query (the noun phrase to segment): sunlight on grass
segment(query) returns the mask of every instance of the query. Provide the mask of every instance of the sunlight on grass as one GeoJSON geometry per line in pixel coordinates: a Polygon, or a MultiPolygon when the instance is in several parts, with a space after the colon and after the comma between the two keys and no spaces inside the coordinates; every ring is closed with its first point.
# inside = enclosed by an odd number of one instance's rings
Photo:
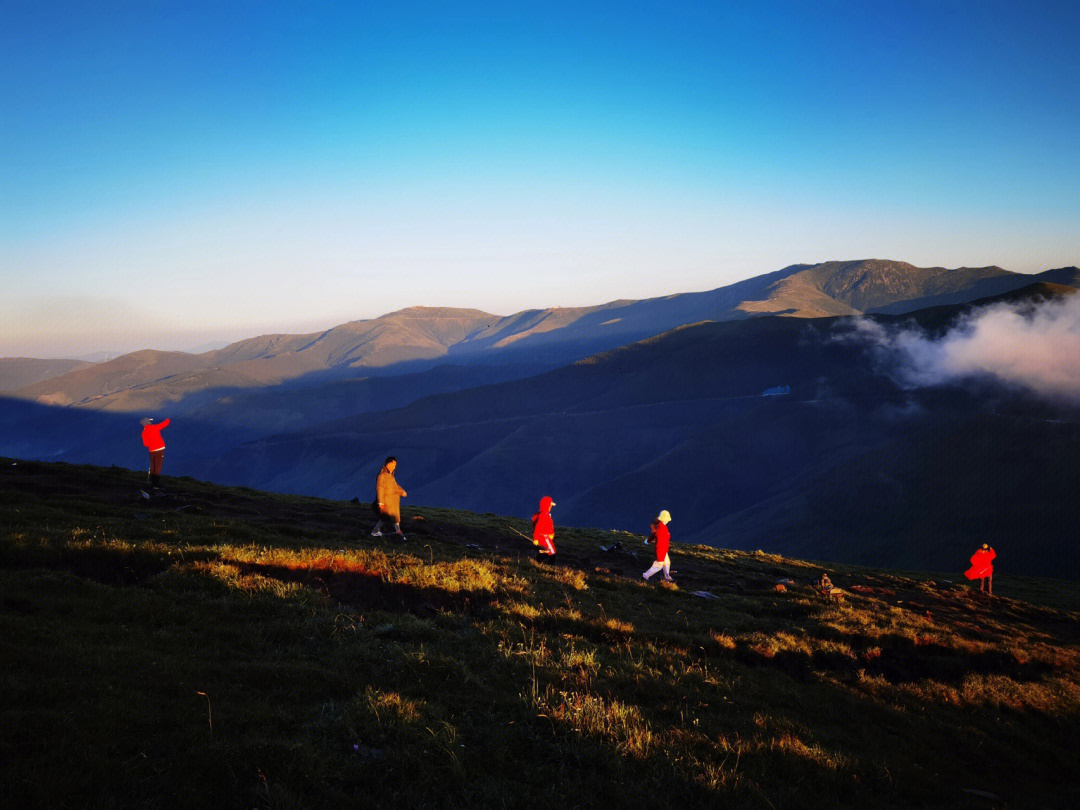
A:
{"type": "Polygon", "coordinates": [[[266,567],[276,567],[295,572],[328,572],[373,577],[392,583],[420,588],[437,588],[451,593],[466,592],[494,593],[519,591],[525,588],[525,582],[498,565],[486,560],[468,559],[428,562],[406,554],[393,554],[377,549],[356,549],[334,552],[321,548],[298,549],[220,546],[215,548],[222,559],[266,567]]]}
{"type": "Polygon", "coordinates": [[[580,669],[588,671],[595,671],[598,667],[597,655],[595,650],[583,649],[576,649],[573,643],[568,650],[564,650],[560,652],[560,666],[569,669],[580,669]]]}
{"type": "Polygon", "coordinates": [[[710,631],[711,638],[724,650],[730,651],[735,649],[737,645],[736,640],[731,636],[722,632],[710,631]]]}
{"type": "Polygon", "coordinates": [[[560,566],[552,569],[551,578],[556,582],[566,585],[577,591],[581,591],[588,588],[585,573],[579,569],[560,566]]]}
{"type": "Polygon", "coordinates": [[[548,690],[538,701],[537,708],[541,715],[549,717],[581,734],[603,740],[613,745],[623,755],[641,759],[649,755],[654,745],[654,734],[642,717],[639,708],[616,700],[608,700],[595,695],[572,692],[548,690]]]}
{"type": "Polygon", "coordinates": [[[785,733],[771,740],[770,747],[775,750],[804,759],[824,769],[833,771],[838,770],[847,764],[847,758],[825,750],[817,744],[809,745],[793,734],[785,733]]]}
{"type": "Polygon", "coordinates": [[[452,562],[429,564],[411,560],[400,568],[391,578],[392,580],[421,587],[437,587],[451,592],[464,591],[472,591],[492,593],[504,588],[508,590],[521,586],[521,582],[506,575],[493,564],[487,561],[472,559],[463,559],[452,562]]]}
{"type": "Polygon", "coordinates": [[[390,692],[382,692],[368,686],[358,703],[366,712],[373,716],[377,724],[384,726],[405,723],[415,723],[420,721],[422,702],[402,698],[401,694],[390,692]]]}
{"type": "Polygon", "coordinates": [[[542,611],[535,606],[529,603],[518,601],[510,601],[504,606],[503,610],[508,616],[512,616],[528,622],[532,622],[540,616],[542,611]]]}
{"type": "Polygon", "coordinates": [[[254,573],[244,573],[236,566],[227,562],[214,561],[193,563],[186,567],[194,573],[213,579],[221,584],[250,596],[260,595],[284,599],[302,598],[307,596],[308,589],[297,583],[284,582],[279,579],[254,573]]]}

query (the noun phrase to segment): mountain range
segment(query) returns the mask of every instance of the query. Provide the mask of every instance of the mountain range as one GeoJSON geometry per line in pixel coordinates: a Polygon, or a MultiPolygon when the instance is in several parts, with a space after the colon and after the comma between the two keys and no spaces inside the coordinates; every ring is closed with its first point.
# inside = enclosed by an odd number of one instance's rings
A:
{"type": "Polygon", "coordinates": [[[1013,555],[1014,571],[1077,576],[1068,528],[1075,525],[1080,443],[1075,408],[1034,399],[1024,392],[985,385],[909,387],[860,343],[838,339],[855,316],[938,331],[974,307],[1005,298],[1040,299],[1068,294],[1080,286],[1080,269],[1064,268],[1027,276],[996,268],[917,268],[904,263],[872,260],[799,265],[707,292],[587,307],[532,310],[502,317],[477,310],[414,308],[308,335],[266,335],[200,354],[142,350],[107,362],[3,360],[0,455],[140,467],[137,416],[171,417],[165,473],[282,491],[366,500],[383,457],[397,454],[408,502],[511,514],[529,514],[543,493],[555,497],[557,522],[643,531],[660,507],[672,511],[675,540],[771,550],[814,558],[938,570],[960,564],[973,540],[987,536],[1013,555]],[[1040,555],[1017,555],[1022,536],[1045,547],[1040,555]]]}

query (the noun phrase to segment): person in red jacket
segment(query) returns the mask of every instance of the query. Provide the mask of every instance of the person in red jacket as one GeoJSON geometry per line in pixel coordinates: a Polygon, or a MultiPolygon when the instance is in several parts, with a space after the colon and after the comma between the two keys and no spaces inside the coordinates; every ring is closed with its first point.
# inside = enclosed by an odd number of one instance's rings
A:
{"type": "Polygon", "coordinates": [[[159,486],[165,446],[160,432],[169,425],[171,420],[167,418],[163,422],[154,424],[152,418],[143,418],[141,422],[142,426],[142,442],[149,452],[150,462],[148,477],[153,487],[159,486]]]}
{"type": "Polygon", "coordinates": [[[644,580],[648,581],[652,575],[663,569],[665,581],[672,582],[673,580],[670,574],[670,559],[669,555],[670,535],[667,525],[671,521],[671,516],[667,510],[662,510],[651,525],[651,533],[649,539],[654,542],[656,560],[650,568],[642,575],[644,580]]]}
{"type": "Polygon", "coordinates": [[[970,558],[971,566],[964,574],[969,580],[980,579],[980,592],[985,591],[992,596],[992,581],[993,567],[992,562],[996,557],[996,552],[986,543],[970,558]]]}
{"type": "Polygon", "coordinates": [[[550,512],[551,508],[556,505],[550,496],[544,496],[540,502],[538,511],[531,517],[534,526],[533,535],[533,543],[538,546],[538,554],[543,555],[555,555],[554,538],[555,534],[553,522],[550,512]]]}

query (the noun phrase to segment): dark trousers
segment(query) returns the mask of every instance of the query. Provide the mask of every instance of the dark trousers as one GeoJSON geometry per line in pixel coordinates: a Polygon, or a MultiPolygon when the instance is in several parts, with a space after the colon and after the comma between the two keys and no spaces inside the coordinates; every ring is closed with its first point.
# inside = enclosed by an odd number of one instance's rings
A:
{"type": "Polygon", "coordinates": [[[164,449],[150,452],[150,464],[149,473],[151,482],[155,485],[158,484],[163,462],[164,453],[164,449]]]}

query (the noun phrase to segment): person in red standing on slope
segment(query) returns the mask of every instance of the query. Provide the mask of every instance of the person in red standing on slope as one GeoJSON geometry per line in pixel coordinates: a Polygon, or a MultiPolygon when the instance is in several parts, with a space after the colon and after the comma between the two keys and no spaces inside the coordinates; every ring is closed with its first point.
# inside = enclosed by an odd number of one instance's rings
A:
{"type": "Polygon", "coordinates": [[[153,487],[159,486],[165,446],[161,433],[163,429],[169,426],[171,420],[167,418],[162,422],[154,424],[152,418],[143,418],[140,423],[143,427],[141,435],[142,441],[149,452],[150,460],[148,477],[153,487]]]}
{"type": "Polygon", "coordinates": [[[980,579],[980,592],[985,591],[992,596],[992,587],[993,561],[996,557],[996,552],[986,543],[970,558],[971,566],[964,574],[969,580],[980,579]]]}
{"type": "Polygon", "coordinates": [[[656,560],[650,568],[642,574],[643,580],[648,581],[650,577],[661,570],[664,570],[664,580],[668,582],[674,581],[670,575],[670,559],[669,555],[670,535],[667,525],[671,520],[671,516],[667,510],[662,510],[651,525],[650,540],[654,542],[656,560]]]}
{"type": "Polygon", "coordinates": [[[533,543],[538,546],[538,552],[541,556],[546,555],[550,556],[555,555],[554,537],[555,533],[553,522],[550,512],[551,508],[556,505],[550,496],[544,496],[540,502],[538,511],[531,517],[534,526],[533,535],[533,543]]]}

